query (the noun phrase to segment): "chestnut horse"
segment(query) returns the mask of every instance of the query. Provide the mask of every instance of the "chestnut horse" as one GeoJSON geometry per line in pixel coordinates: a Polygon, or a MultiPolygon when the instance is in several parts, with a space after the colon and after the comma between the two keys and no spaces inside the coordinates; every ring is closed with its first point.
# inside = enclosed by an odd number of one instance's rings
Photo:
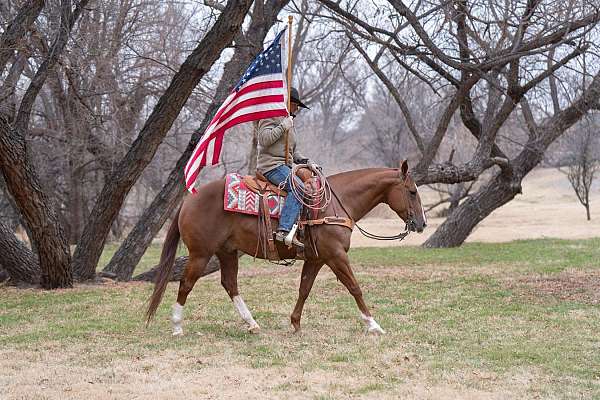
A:
{"type": "MultiPolygon", "coordinates": [[[[216,180],[201,186],[195,195],[187,196],[170,227],[163,246],[158,275],[147,313],[148,321],[152,319],[160,303],[171,274],[180,236],[183,240],[189,252],[189,259],[179,286],[177,301],[172,308],[173,335],[183,335],[182,323],[183,309],[188,295],[201,275],[211,256],[216,255],[220,263],[221,282],[241,317],[246,323],[250,332],[256,333],[260,329],[239,293],[237,281],[238,273],[238,251],[253,255],[257,247],[257,217],[223,210],[224,180],[216,180]]],[[[408,163],[403,160],[400,169],[381,168],[350,171],[328,177],[328,181],[335,195],[328,207],[320,212],[319,217],[330,215],[345,216],[346,211],[353,221],[358,221],[380,203],[387,203],[407,225],[409,230],[422,232],[427,223],[416,186],[408,171],[408,163]]],[[[363,299],[361,290],[351,268],[347,253],[350,247],[351,229],[337,225],[318,225],[309,228],[317,249],[316,253],[309,251],[310,245],[306,248],[298,299],[291,315],[291,322],[295,330],[299,332],[302,309],[316,277],[323,265],[327,264],[355,299],[368,332],[376,334],[385,333],[372,316],[363,299]]],[[[294,258],[294,250],[284,250],[281,258],[294,258]]]]}

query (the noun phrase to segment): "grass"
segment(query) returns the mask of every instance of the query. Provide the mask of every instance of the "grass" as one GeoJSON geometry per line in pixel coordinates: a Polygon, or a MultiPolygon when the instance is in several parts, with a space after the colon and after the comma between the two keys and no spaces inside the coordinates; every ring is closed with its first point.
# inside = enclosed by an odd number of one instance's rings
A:
{"type": "MultiPolygon", "coordinates": [[[[184,325],[186,336],[173,341],[169,335],[168,309],[175,299],[176,283],[169,286],[156,321],[147,328],[142,324],[142,313],[152,287],[143,283],[96,286],[79,285],[76,289],[49,292],[0,288],[0,364],[12,376],[28,377],[27,371],[69,366],[69,374],[54,373],[53,382],[87,381],[89,371],[97,371],[98,379],[117,379],[112,372],[120,368],[133,369],[123,389],[128,396],[145,388],[140,384],[165,366],[178,366],[170,373],[179,377],[200,375],[217,383],[223,379],[221,368],[234,369],[229,375],[244,376],[256,397],[373,398],[421,397],[419,393],[439,394],[434,397],[492,396],[506,398],[600,398],[600,289],[594,282],[600,282],[600,239],[570,241],[548,239],[496,244],[471,243],[457,249],[365,248],[350,251],[354,269],[373,314],[388,334],[378,339],[364,336],[355,302],[331,273],[325,269],[318,278],[303,315],[303,334],[291,335],[288,316],[296,300],[299,266],[279,267],[243,258],[239,289],[263,330],[260,335],[247,334],[215,274],[199,281],[186,306],[184,325]],[[49,354],[57,357],[57,366],[46,364],[49,354]]],[[[156,263],[161,249],[152,246],[138,269],[148,268],[156,263]]],[[[232,383],[220,389],[236,391],[232,383]]],[[[0,399],[4,392],[0,373],[0,399]]],[[[20,389],[8,385],[9,394],[20,389]]]]}

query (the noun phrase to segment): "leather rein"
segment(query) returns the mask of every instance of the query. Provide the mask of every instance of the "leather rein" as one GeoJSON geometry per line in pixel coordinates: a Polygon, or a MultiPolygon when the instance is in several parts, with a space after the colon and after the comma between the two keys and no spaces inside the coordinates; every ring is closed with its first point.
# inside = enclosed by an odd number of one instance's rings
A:
{"type": "Polygon", "coordinates": [[[405,227],[405,231],[400,233],[393,236],[384,236],[371,233],[364,229],[359,226],[357,222],[352,220],[349,213],[344,206],[342,202],[333,189],[331,187],[331,192],[338,202],[343,210],[348,216],[349,218],[363,235],[368,238],[378,240],[399,240],[401,241],[406,238],[410,232],[408,223],[405,227]]]}

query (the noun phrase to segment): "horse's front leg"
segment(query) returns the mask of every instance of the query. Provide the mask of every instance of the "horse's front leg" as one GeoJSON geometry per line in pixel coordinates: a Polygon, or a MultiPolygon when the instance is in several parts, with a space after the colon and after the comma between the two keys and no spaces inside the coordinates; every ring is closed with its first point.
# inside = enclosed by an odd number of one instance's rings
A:
{"type": "Polygon", "coordinates": [[[385,332],[375,320],[372,316],[364,301],[361,289],[351,269],[347,253],[343,252],[339,252],[336,256],[329,261],[327,263],[337,277],[345,286],[354,298],[361,313],[361,317],[367,328],[367,333],[376,334],[384,334],[385,332]]]}
{"type": "Polygon", "coordinates": [[[299,289],[299,295],[295,306],[291,316],[291,324],[293,325],[295,332],[300,332],[300,320],[304,304],[311,290],[316,277],[323,264],[322,262],[314,261],[304,261],[299,289]]]}

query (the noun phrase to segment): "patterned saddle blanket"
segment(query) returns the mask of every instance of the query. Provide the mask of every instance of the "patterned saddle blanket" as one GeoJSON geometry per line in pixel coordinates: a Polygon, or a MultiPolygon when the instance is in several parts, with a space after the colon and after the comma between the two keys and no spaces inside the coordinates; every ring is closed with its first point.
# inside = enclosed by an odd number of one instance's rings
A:
{"type": "MultiPolygon", "coordinates": [[[[224,210],[228,211],[254,215],[258,215],[259,209],[259,195],[250,190],[246,185],[241,175],[236,173],[231,173],[226,175],[225,182],[224,205],[224,210]]],[[[275,194],[269,194],[267,199],[270,215],[274,218],[279,218],[282,209],[286,198],[275,194]]]]}

